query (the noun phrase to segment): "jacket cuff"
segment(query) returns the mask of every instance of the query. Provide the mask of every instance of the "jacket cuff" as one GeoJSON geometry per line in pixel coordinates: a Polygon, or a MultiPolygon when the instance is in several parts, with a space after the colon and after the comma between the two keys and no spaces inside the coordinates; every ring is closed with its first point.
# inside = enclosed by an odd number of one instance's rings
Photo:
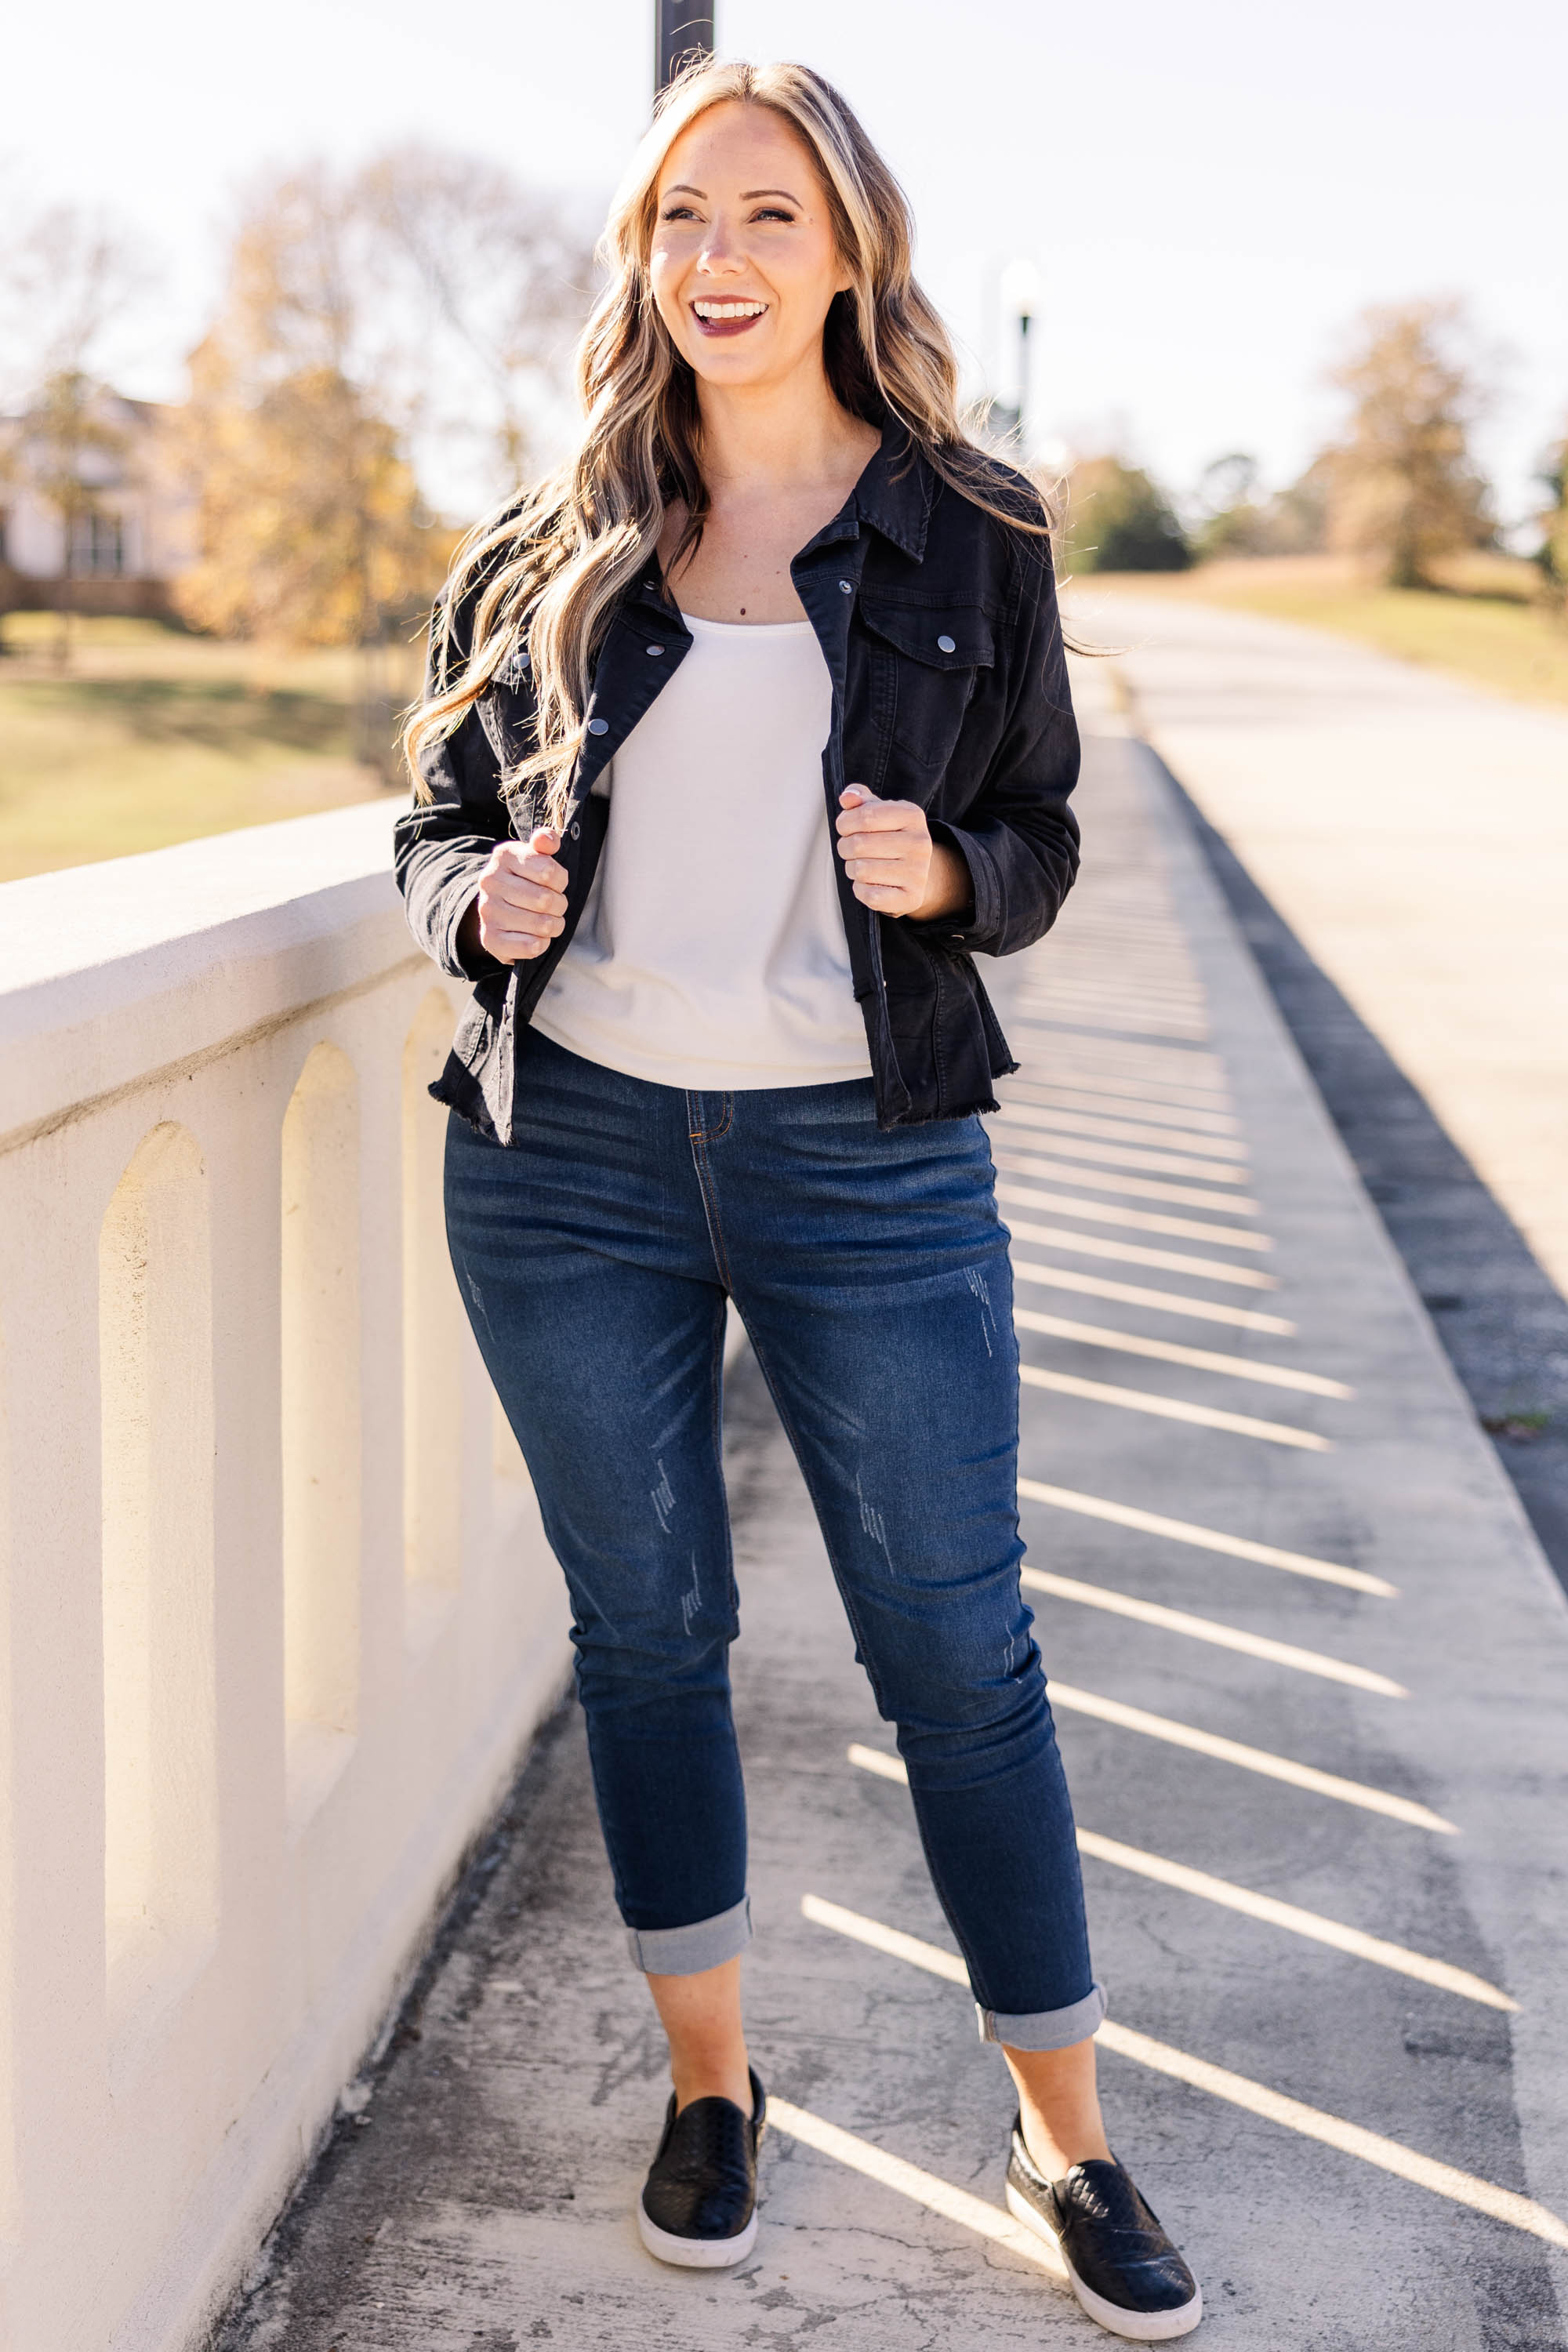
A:
{"type": "Polygon", "coordinates": [[[460,930],[465,915],[477,898],[480,869],[457,877],[442,893],[436,932],[440,945],[439,963],[447,975],[475,983],[487,977],[506,972],[508,967],[481,948],[467,953],[460,944],[460,930]]]}
{"type": "Polygon", "coordinates": [[[969,916],[942,916],[922,920],[905,919],[908,929],[963,952],[985,952],[999,937],[1002,910],[1001,888],[995,865],[982,841],[974,835],[940,820],[931,826],[932,840],[954,850],[963,857],[970,881],[973,904],[969,916]]]}

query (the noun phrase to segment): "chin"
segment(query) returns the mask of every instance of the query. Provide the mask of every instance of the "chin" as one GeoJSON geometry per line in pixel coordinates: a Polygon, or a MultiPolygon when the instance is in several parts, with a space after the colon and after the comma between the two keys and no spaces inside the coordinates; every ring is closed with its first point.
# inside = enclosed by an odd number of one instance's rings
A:
{"type": "Polygon", "coordinates": [[[782,380],[793,375],[799,363],[799,354],[782,355],[776,348],[749,352],[732,344],[702,344],[682,353],[699,381],[727,388],[742,388],[782,380]]]}
{"type": "Polygon", "coordinates": [[[729,388],[765,383],[775,377],[779,371],[764,364],[749,363],[738,358],[731,360],[705,352],[691,358],[690,366],[700,382],[708,382],[729,388]]]}

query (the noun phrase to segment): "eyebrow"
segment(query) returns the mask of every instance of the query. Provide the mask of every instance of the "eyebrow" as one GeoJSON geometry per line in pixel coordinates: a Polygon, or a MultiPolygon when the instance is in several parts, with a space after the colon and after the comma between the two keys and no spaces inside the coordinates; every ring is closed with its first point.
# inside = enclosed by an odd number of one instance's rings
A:
{"type": "MultiPolygon", "coordinates": [[[[742,192],[741,201],[747,202],[767,195],[782,196],[791,203],[799,205],[801,201],[789,191],[778,187],[742,192]]],[[[665,193],[667,196],[679,193],[690,194],[706,202],[708,194],[688,184],[673,184],[665,193]]]]}

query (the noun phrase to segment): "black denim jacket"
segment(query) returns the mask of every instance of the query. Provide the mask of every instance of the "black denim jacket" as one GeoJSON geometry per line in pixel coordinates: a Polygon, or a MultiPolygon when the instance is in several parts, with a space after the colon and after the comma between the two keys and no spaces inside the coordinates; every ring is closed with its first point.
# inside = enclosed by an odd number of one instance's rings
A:
{"type": "MultiPolygon", "coordinates": [[[[973,890],[968,915],[923,922],[877,915],[861,905],[835,857],[855,993],[865,1015],[879,1126],[886,1129],[994,1108],[992,1080],[1016,1066],[971,959],[1023,949],[1049,929],[1078,870],[1078,829],[1068,802],[1079,772],[1079,750],[1047,543],[996,523],[950,487],[889,427],[843,509],[791,562],[792,579],[822,646],[833,685],[831,732],[822,760],[829,822],[848,782],[921,805],[935,835],[963,854],[973,890]]],[[[560,859],[569,876],[565,929],[542,957],[513,967],[458,950],[458,928],[492,849],[513,831],[499,782],[529,740],[533,708],[525,656],[423,763],[433,800],[412,807],[395,827],[395,869],[414,936],[448,975],[476,983],[435,1097],[506,1144],[527,1118],[516,1043],[574,931],[604,845],[609,803],[589,790],[688,652],[692,640],[652,561],[617,606],[602,644],[560,859]]],[[[996,488],[1005,498],[1033,499],[1021,478],[997,465],[996,488]]]]}

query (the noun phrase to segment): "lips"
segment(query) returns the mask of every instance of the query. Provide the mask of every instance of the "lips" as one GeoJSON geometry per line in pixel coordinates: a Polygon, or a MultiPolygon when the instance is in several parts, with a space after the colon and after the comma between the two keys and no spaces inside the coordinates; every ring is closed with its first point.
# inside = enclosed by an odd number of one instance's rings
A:
{"type": "Polygon", "coordinates": [[[689,306],[696,326],[705,339],[722,339],[742,334],[753,328],[766,313],[768,305],[752,299],[700,298],[689,306]]]}

